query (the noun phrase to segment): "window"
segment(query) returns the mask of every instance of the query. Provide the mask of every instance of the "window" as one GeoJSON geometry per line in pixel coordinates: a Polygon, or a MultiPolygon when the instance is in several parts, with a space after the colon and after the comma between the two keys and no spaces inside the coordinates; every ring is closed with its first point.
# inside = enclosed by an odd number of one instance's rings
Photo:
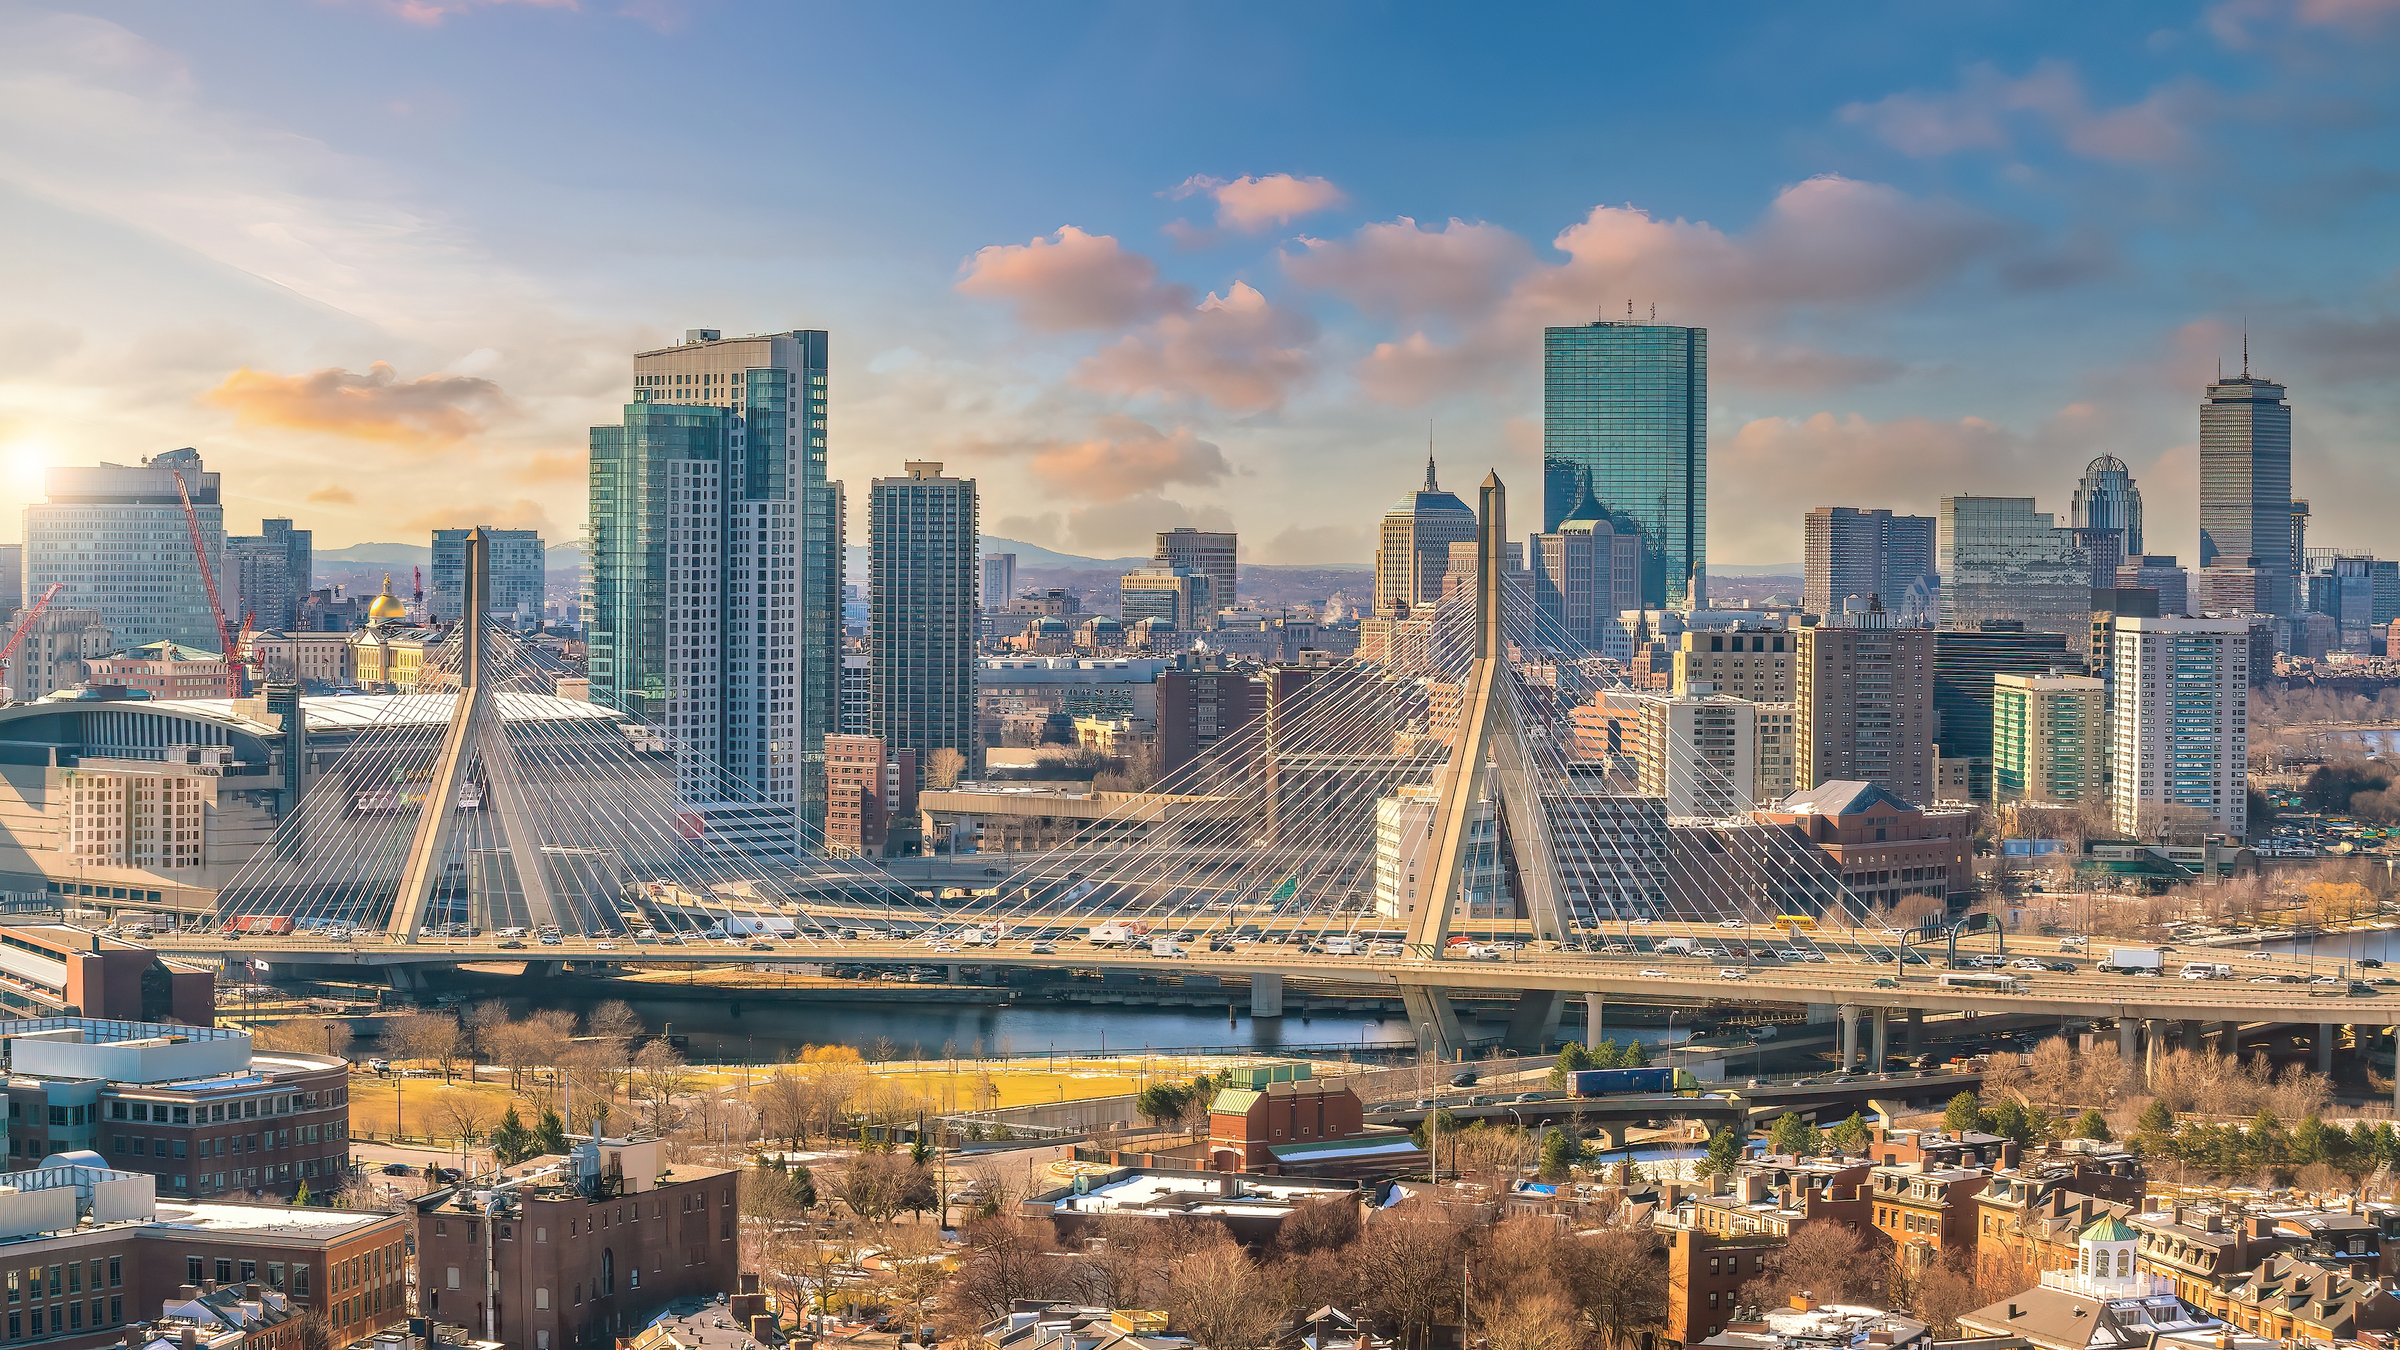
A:
{"type": "Polygon", "coordinates": [[[535,1241],[538,1243],[547,1243],[547,1231],[546,1227],[537,1227],[535,1241]]]}
{"type": "Polygon", "coordinates": [[[296,1296],[305,1297],[311,1294],[311,1284],[310,1267],[306,1262],[293,1265],[292,1282],[292,1291],[296,1296]]]}
{"type": "Polygon", "coordinates": [[[215,1281],[220,1285],[233,1283],[233,1263],[231,1258],[221,1258],[214,1259],[215,1281]]]}
{"type": "Polygon", "coordinates": [[[461,1288],[460,1277],[460,1268],[455,1266],[446,1267],[446,1287],[454,1290],[461,1288]]]}
{"type": "MultiPolygon", "coordinates": [[[[268,1262],[267,1267],[268,1276],[267,1283],[269,1288],[280,1291],[285,1288],[285,1264],[281,1262],[268,1262]]],[[[112,1258],[112,1284],[114,1272],[115,1262],[112,1258]]]]}
{"type": "Polygon", "coordinates": [[[536,1310],[548,1310],[550,1305],[549,1294],[547,1287],[536,1287],[534,1294],[534,1306],[536,1310]]]}
{"type": "Polygon", "coordinates": [[[186,1283],[197,1284],[204,1278],[202,1257],[196,1256],[187,1256],[186,1283]]]}
{"type": "Polygon", "coordinates": [[[255,1281],[257,1277],[257,1261],[245,1259],[240,1262],[240,1282],[245,1284],[255,1281]]]}

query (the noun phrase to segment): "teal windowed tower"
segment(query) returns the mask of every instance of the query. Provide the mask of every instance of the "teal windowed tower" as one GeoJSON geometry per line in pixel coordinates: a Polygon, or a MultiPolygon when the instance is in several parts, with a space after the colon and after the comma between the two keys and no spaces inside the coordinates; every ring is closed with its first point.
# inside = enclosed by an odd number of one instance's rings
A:
{"type": "Polygon", "coordinates": [[[1587,473],[1592,493],[1612,517],[1630,517],[1642,534],[1641,602],[1645,608],[1705,608],[1707,330],[1654,322],[1604,321],[1544,329],[1543,529],[1552,533],[1580,501],[1587,473]]]}

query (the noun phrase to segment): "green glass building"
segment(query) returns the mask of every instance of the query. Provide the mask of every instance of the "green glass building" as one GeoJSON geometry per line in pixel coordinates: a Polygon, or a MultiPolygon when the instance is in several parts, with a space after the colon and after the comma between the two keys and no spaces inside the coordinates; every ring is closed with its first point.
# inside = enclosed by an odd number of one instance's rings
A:
{"type": "Polygon", "coordinates": [[[1642,534],[1641,598],[1644,608],[1705,608],[1707,331],[1678,325],[1602,320],[1591,324],[1545,328],[1543,533],[1552,533],[1578,504],[1587,472],[1592,491],[1611,516],[1630,517],[1642,534]]]}

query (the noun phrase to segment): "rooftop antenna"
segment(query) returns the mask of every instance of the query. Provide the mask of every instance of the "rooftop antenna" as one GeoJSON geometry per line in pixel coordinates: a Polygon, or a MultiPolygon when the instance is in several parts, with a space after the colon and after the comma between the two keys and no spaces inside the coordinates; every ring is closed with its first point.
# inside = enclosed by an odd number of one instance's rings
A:
{"type": "Polygon", "coordinates": [[[1627,316],[1630,322],[1634,316],[1634,303],[1633,299],[1629,297],[1627,303],[1627,316]]]}
{"type": "Polygon", "coordinates": [[[1657,307],[1654,300],[1650,306],[1650,320],[1655,324],[1657,317],[1657,307]]]}
{"type": "Polygon", "coordinates": [[[2245,317],[2242,328],[2242,342],[2243,376],[2247,378],[2250,374],[2250,363],[2247,338],[2247,326],[2245,317]]]}
{"type": "Polygon", "coordinates": [[[1424,491],[1429,492],[1438,491],[1435,473],[1433,419],[1428,419],[1428,449],[1426,479],[1424,491]]]}

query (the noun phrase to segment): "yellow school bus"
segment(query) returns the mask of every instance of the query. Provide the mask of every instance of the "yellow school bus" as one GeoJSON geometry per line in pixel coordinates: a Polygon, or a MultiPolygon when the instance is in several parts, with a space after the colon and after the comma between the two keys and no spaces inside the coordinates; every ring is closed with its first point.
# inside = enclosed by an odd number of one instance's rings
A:
{"type": "Polygon", "coordinates": [[[1814,932],[1817,926],[1816,917],[1803,914],[1778,914],[1773,921],[1773,927],[1786,932],[1814,932]]]}

